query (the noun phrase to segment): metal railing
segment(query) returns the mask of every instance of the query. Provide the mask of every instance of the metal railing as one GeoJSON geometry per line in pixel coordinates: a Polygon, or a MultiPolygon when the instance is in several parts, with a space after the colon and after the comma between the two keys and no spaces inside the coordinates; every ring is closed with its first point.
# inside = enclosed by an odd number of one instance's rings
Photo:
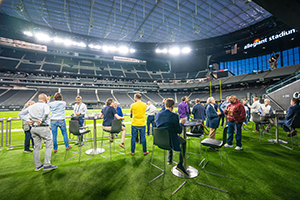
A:
{"type": "Polygon", "coordinates": [[[269,94],[285,86],[298,80],[300,80],[300,72],[297,72],[291,76],[288,77],[274,84],[273,85],[266,88],[266,93],[269,94]]]}
{"type": "Polygon", "coordinates": [[[4,122],[5,118],[0,118],[1,128],[1,136],[0,140],[1,138],[0,147],[3,147],[4,131],[4,122]]]}

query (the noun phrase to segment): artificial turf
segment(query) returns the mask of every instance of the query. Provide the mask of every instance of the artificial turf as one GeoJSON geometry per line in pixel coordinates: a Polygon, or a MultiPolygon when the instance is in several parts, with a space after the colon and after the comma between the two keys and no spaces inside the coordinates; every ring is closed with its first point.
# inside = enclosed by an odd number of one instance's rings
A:
{"type": "MultiPolygon", "coordinates": [[[[147,146],[150,154],[144,157],[142,153],[142,146],[137,143],[135,156],[130,156],[130,136],[125,137],[126,155],[122,155],[115,152],[112,153],[112,160],[108,160],[98,155],[87,161],[79,164],[77,158],[65,161],[65,150],[62,142],[59,146],[58,153],[52,155],[52,165],[58,165],[58,169],[48,172],[34,172],[33,157],[31,153],[23,153],[23,147],[15,147],[9,150],[5,147],[1,147],[0,156],[0,199],[123,199],[230,199],[300,199],[300,180],[299,176],[300,168],[300,147],[296,146],[293,151],[282,147],[278,144],[261,145],[257,139],[250,139],[248,131],[243,131],[242,143],[244,150],[236,151],[232,148],[226,148],[228,163],[224,162],[226,172],[232,179],[217,176],[206,173],[198,165],[203,156],[191,154],[186,164],[199,169],[199,176],[193,179],[187,179],[187,183],[172,197],[172,192],[183,183],[184,179],[174,176],[171,172],[171,166],[167,165],[165,175],[150,184],[147,183],[161,173],[150,164],[153,136],[147,137],[147,146]],[[196,184],[199,182],[229,191],[226,193],[196,184]]],[[[208,151],[210,161],[205,169],[217,173],[223,173],[218,152],[208,151]]],[[[163,151],[155,147],[154,163],[163,169],[163,151]]],[[[12,144],[22,144],[25,136],[22,131],[12,132],[12,144]]],[[[199,139],[191,138],[188,143],[189,151],[196,153],[200,151],[199,139]]],[[[18,112],[0,112],[0,117],[8,117],[17,116],[18,112]]],[[[218,127],[216,139],[221,139],[223,127],[218,127]]],[[[21,122],[13,122],[12,127],[17,129],[21,128],[21,122]]],[[[90,147],[87,141],[81,150],[85,151],[90,147]]],[[[107,146],[103,155],[109,157],[109,150],[107,146]]],[[[97,127],[98,137],[101,136],[101,127],[97,127]]],[[[72,140],[73,151],[79,150],[72,140]]],[[[281,137],[285,139],[283,130],[279,128],[281,137]]],[[[89,158],[89,155],[82,154],[82,160],[89,158]]],[[[130,134],[130,125],[126,124],[127,132],[130,134]]],[[[45,147],[41,151],[41,159],[43,159],[45,147]]],[[[270,130],[274,138],[275,127],[270,130]]],[[[69,151],[66,157],[70,158],[73,154],[69,151]]],[[[131,118],[127,117],[125,122],[130,122],[131,118]]],[[[173,159],[178,162],[178,154],[173,159]]],[[[253,124],[249,123],[247,128],[251,128],[253,124]]],[[[59,131],[59,140],[63,139],[59,131]]],[[[99,138],[98,147],[102,144],[99,138]]],[[[117,150],[123,150],[116,145],[117,150]]],[[[66,111],[68,115],[72,111],[66,111]]],[[[203,153],[206,147],[202,147],[203,153]]],[[[99,124],[103,121],[99,120],[99,124]]]]}

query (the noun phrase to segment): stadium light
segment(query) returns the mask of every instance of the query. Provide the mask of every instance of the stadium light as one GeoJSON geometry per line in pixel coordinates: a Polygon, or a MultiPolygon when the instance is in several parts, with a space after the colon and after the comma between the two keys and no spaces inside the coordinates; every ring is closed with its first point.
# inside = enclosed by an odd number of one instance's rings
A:
{"type": "Polygon", "coordinates": [[[117,50],[116,46],[109,46],[109,51],[114,52],[117,50]]]}
{"type": "Polygon", "coordinates": [[[65,41],[63,39],[56,37],[52,40],[56,43],[63,43],[65,41]]]}
{"type": "Polygon", "coordinates": [[[23,33],[28,36],[32,37],[33,35],[33,33],[29,31],[24,31],[23,33]]]}
{"type": "Polygon", "coordinates": [[[108,52],[109,48],[108,46],[103,46],[102,48],[104,52],[108,52]]]}
{"type": "Polygon", "coordinates": [[[93,44],[89,44],[88,47],[90,48],[94,48],[94,45],[93,44]]]}
{"type": "Polygon", "coordinates": [[[82,42],[81,42],[77,44],[77,46],[84,47],[88,46],[84,43],[82,42]]]}
{"type": "Polygon", "coordinates": [[[165,48],[161,50],[161,54],[162,53],[166,54],[168,52],[166,48],[165,48]]]}
{"type": "Polygon", "coordinates": [[[191,48],[189,47],[186,47],[182,48],[181,52],[184,54],[187,54],[191,52],[191,48]]]}
{"type": "Polygon", "coordinates": [[[136,50],[131,48],[130,51],[130,53],[135,53],[136,51],[136,50]]]}
{"type": "Polygon", "coordinates": [[[129,52],[129,51],[128,47],[124,46],[120,46],[118,49],[119,52],[121,53],[125,53],[125,54],[129,52]]]}
{"type": "Polygon", "coordinates": [[[101,46],[99,45],[94,46],[95,49],[101,49],[101,46]]]}
{"type": "Polygon", "coordinates": [[[157,48],[155,51],[157,53],[161,53],[161,50],[157,48]]]}
{"type": "Polygon", "coordinates": [[[178,55],[180,53],[180,49],[178,47],[174,47],[170,49],[169,48],[169,53],[173,55],[178,55]]]}
{"type": "Polygon", "coordinates": [[[73,42],[71,40],[67,39],[63,41],[65,42],[63,43],[67,46],[73,45],[72,44],[73,42]]]}
{"type": "Polygon", "coordinates": [[[35,36],[38,40],[42,40],[46,42],[50,41],[51,40],[53,39],[46,34],[42,33],[36,33],[35,36]]]}

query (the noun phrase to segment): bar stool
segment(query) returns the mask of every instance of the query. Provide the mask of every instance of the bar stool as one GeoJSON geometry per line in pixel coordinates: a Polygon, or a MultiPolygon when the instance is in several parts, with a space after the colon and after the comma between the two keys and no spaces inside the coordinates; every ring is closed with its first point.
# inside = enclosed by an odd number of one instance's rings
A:
{"type": "MultiPolygon", "coordinates": [[[[69,133],[74,134],[72,135],[83,137],[83,135],[84,135],[90,132],[90,130],[80,130],[79,123],[79,121],[77,120],[70,120],[69,123],[69,133]]],[[[80,145],[79,148],[79,152],[68,150],[66,150],[65,157],[65,161],[66,161],[78,156],[79,158],[79,163],[81,163],[80,160],[81,155],[81,151],[82,145],[80,145]],[[68,152],[77,153],[78,155],[72,157],[67,159],[67,154],[68,152]]],[[[94,157],[94,156],[91,157],[83,161],[84,162],[94,157]]]]}
{"type": "MultiPolygon", "coordinates": [[[[103,148],[104,133],[105,132],[109,133],[110,134],[120,133],[118,132],[122,131],[122,122],[123,121],[119,120],[116,119],[112,121],[111,131],[110,129],[110,131],[106,130],[103,129],[103,125],[102,128],[102,137],[101,148],[103,148]]],[[[101,156],[107,159],[112,160],[111,146],[111,142],[109,142],[110,154],[110,159],[102,155],[101,156]]],[[[104,145],[107,146],[105,143],[104,145]]],[[[115,149],[115,144],[114,147],[115,149]]],[[[117,150],[116,152],[118,152],[117,150]]]]}
{"type": "Polygon", "coordinates": [[[253,125],[252,123],[252,129],[248,130],[250,131],[250,138],[259,139],[259,143],[262,144],[274,144],[274,142],[271,142],[263,143],[260,141],[264,140],[264,133],[265,135],[264,129],[263,131],[261,127],[259,129],[259,135],[260,133],[259,137],[252,136],[255,124],[257,124],[261,126],[268,125],[270,123],[266,121],[261,121],[260,119],[260,115],[257,113],[253,113],[251,114],[252,116],[253,125]]]}
{"type": "MultiPolygon", "coordinates": [[[[293,120],[291,127],[295,129],[298,128],[300,128],[300,116],[295,116],[294,115],[293,120]]],[[[294,148],[295,137],[298,137],[296,136],[292,136],[294,137],[290,137],[290,142],[291,146],[286,145],[282,144],[279,144],[282,146],[288,149],[293,150],[294,148]]],[[[286,140],[288,141],[289,138],[286,134],[286,140]]],[[[297,139],[296,141],[298,142],[297,139]]],[[[288,145],[288,142],[287,143],[288,145]]],[[[299,147],[299,144],[298,145],[299,147]]]]}

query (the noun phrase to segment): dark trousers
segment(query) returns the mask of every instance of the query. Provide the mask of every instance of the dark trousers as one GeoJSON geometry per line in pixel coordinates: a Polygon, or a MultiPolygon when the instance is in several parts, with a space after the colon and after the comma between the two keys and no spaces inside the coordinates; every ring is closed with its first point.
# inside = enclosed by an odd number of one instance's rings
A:
{"type": "Polygon", "coordinates": [[[154,115],[150,116],[152,115],[149,116],[148,114],[147,123],[147,134],[149,137],[150,131],[150,124],[152,124],[152,128],[151,133],[153,134],[154,120],[154,115]]]}
{"type": "MultiPolygon", "coordinates": [[[[179,159],[179,163],[177,164],[183,165],[183,155],[185,155],[186,149],[186,139],[185,141],[182,137],[178,136],[181,146],[181,150],[179,159]]],[[[169,154],[168,158],[168,162],[172,162],[173,158],[173,150],[169,150],[168,152],[169,154]]]]}
{"type": "Polygon", "coordinates": [[[286,121],[284,120],[280,121],[279,120],[278,124],[281,128],[282,127],[285,132],[289,132],[292,130],[296,130],[295,129],[291,127],[291,130],[290,129],[287,125],[286,127],[286,121]]]}
{"type": "MultiPolygon", "coordinates": [[[[82,127],[84,123],[84,117],[80,117],[78,118],[79,122],[79,126],[82,127]]],[[[79,142],[82,142],[83,140],[83,135],[79,136],[78,135],[79,142]]]]}
{"type": "Polygon", "coordinates": [[[25,131],[25,137],[24,150],[29,150],[30,146],[30,139],[32,142],[32,147],[34,147],[34,143],[30,130],[29,131],[25,131]]]}
{"type": "Polygon", "coordinates": [[[256,130],[259,131],[259,125],[256,123],[255,122],[256,130]]]}
{"type": "Polygon", "coordinates": [[[224,120],[225,116],[224,114],[220,114],[219,117],[219,122],[221,122],[221,126],[225,125],[224,124],[224,120]]]}

